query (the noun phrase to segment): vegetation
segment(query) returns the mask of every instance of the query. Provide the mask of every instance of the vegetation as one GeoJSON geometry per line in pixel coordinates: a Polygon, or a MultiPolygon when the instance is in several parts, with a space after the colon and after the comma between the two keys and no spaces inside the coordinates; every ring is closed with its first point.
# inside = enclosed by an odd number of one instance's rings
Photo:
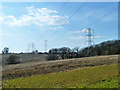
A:
{"type": "Polygon", "coordinates": [[[79,54],[82,56],[80,57],[90,56],[88,55],[94,56],[107,55],[111,55],[120,54],[120,40],[112,40],[114,41],[109,41],[100,43],[100,44],[89,47],[89,48],[88,47],[81,50],[79,54]],[[87,52],[88,49],[89,49],[89,51],[91,52],[87,52]]]}
{"type": "MultiPolygon", "coordinates": [[[[86,47],[82,49],[78,48],[80,47],[76,47],[72,49],[68,48],[70,47],[55,48],[50,49],[48,53],[45,52],[44,54],[48,55],[46,59],[47,61],[54,60],[65,59],[78,58],[85,57],[96,56],[107,55],[111,55],[120,54],[120,40],[114,40],[110,41],[106,41],[99,44],[90,46],[91,47],[86,47]]],[[[33,51],[29,53],[26,54],[43,54],[42,52],[38,52],[38,50],[34,50],[36,51],[33,51]]],[[[8,54],[8,53],[9,49],[10,48],[5,47],[2,52],[4,54],[8,54]]],[[[22,51],[21,54],[24,54],[22,51]]],[[[9,53],[9,54],[13,54],[11,53],[9,53]]]]}
{"type": "Polygon", "coordinates": [[[23,77],[16,79],[7,80],[3,80],[3,88],[118,88],[118,68],[117,64],[113,64],[111,65],[107,65],[92,67],[81,68],[73,70],[71,70],[64,72],[57,72],[49,74],[39,75],[33,75],[29,77],[23,77]]]}
{"type": "Polygon", "coordinates": [[[9,50],[9,49],[10,48],[6,47],[2,50],[2,54],[8,54],[9,50]]]}
{"type": "Polygon", "coordinates": [[[111,55],[120,54],[120,40],[115,40],[111,41],[103,42],[102,43],[88,47],[81,49],[81,50],[77,47],[76,47],[72,49],[68,48],[69,47],[56,48],[50,49],[49,52],[47,59],[48,60],[57,60],[61,58],[62,59],[78,58],[85,57],[94,56],[107,55],[111,55]]]}
{"type": "Polygon", "coordinates": [[[72,70],[83,67],[91,67],[95,66],[106,65],[118,63],[118,55],[112,55],[108,56],[101,56],[93,57],[79,58],[64,60],[48,61],[42,63],[34,64],[29,63],[29,65],[25,64],[17,65],[12,65],[14,66],[10,65],[12,66],[7,68],[9,69],[5,70],[4,66],[3,68],[5,71],[3,71],[2,76],[2,78],[3,80],[8,79],[13,79],[22,77],[26,77],[38,74],[45,74],[59,72],[68,70],[72,70]]]}
{"type": "Polygon", "coordinates": [[[20,63],[19,58],[19,57],[14,55],[10,55],[7,60],[7,64],[15,64],[20,63]]]}
{"type": "Polygon", "coordinates": [[[56,60],[60,59],[59,58],[59,56],[55,54],[49,54],[46,58],[47,61],[56,60]]]}

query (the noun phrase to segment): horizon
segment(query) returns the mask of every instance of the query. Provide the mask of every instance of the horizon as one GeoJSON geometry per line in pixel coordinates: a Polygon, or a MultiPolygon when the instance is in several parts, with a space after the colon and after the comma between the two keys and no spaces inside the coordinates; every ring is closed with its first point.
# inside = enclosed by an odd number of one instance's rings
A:
{"type": "MultiPolygon", "coordinates": [[[[8,54],[35,54],[31,52],[33,51],[26,52],[22,51],[24,52],[8,52],[8,54]]],[[[45,51],[41,52],[39,51],[37,52],[43,54],[48,53],[49,53],[49,51],[50,49],[46,52],[45,51]]],[[[81,48],[78,47],[77,48],[79,48],[79,52],[80,51],[83,49],[88,48],[88,46],[81,48]]],[[[92,45],[90,46],[98,45],[102,43],[104,43],[102,42],[97,44],[92,45]]],[[[64,47],[55,48],[51,48],[52,49],[57,49],[65,47],[63,46],[64,47]]],[[[73,49],[77,47],[74,47],[69,49],[73,50],[71,49],[73,49]]],[[[110,41],[117,41],[115,40],[107,40],[110,41]]],[[[65,48],[69,48],[69,47],[67,47],[65,48]]],[[[0,54],[2,54],[1,51],[0,54]]],[[[108,41],[103,41],[106,42],[108,41]]]]}

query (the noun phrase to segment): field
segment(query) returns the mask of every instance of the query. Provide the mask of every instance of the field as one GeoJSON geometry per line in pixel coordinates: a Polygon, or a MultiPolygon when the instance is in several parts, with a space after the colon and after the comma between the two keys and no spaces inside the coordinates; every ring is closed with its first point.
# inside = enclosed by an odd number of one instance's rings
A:
{"type": "Polygon", "coordinates": [[[3,81],[3,87],[10,88],[92,88],[118,88],[118,68],[117,64],[113,64],[111,65],[107,65],[91,67],[81,68],[64,72],[58,72],[49,74],[41,75],[35,75],[28,77],[24,77],[16,79],[6,80],[3,81]]]}
{"type": "Polygon", "coordinates": [[[118,55],[109,55],[111,56],[106,56],[88,57],[84,58],[68,59],[64,60],[48,61],[44,61],[27,63],[23,63],[21,64],[4,66],[3,69],[3,77],[2,75],[3,81],[3,88],[10,88],[15,87],[22,88],[20,87],[35,88],[92,88],[117,88],[118,86],[118,55]]]}

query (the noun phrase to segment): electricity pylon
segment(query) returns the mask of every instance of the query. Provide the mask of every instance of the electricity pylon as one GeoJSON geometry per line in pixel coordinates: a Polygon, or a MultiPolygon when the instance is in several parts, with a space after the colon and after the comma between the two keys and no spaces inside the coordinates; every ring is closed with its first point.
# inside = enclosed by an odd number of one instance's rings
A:
{"type": "Polygon", "coordinates": [[[87,29],[86,30],[86,34],[87,32],[86,38],[87,36],[87,41],[86,41],[88,44],[88,49],[87,56],[92,56],[92,52],[93,52],[91,48],[89,47],[92,46],[94,43],[93,38],[94,40],[94,37],[93,33],[94,35],[94,30],[90,28],[89,28],[87,29]]]}

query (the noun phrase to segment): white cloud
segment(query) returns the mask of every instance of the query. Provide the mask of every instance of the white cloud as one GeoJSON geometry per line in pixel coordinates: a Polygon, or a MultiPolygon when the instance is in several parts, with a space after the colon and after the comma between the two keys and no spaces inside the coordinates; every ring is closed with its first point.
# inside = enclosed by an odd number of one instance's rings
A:
{"type": "Polygon", "coordinates": [[[53,10],[49,10],[46,8],[42,8],[40,9],[36,9],[43,15],[49,15],[51,13],[59,13],[57,11],[53,10]]]}
{"type": "Polygon", "coordinates": [[[64,23],[69,21],[67,20],[66,16],[61,16],[57,15],[58,12],[54,10],[51,10],[47,8],[41,8],[41,9],[39,8],[35,9],[37,8],[33,8],[35,7],[33,6],[29,7],[26,7],[28,13],[26,15],[22,15],[22,16],[16,18],[15,16],[4,16],[5,20],[6,18],[5,22],[10,25],[12,26],[16,25],[14,26],[27,26],[33,24],[41,26],[50,25],[59,25],[66,24],[64,23]]]}
{"type": "Polygon", "coordinates": [[[73,33],[85,33],[83,32],[87,31],[87,29],[83,29],[83,30],[74,31],[73,33]]]}
{"type": "Polygon", "coordinates": [[[0,21],[1,23],[4,19],[4,18],[0,16],[0,21]]]}

